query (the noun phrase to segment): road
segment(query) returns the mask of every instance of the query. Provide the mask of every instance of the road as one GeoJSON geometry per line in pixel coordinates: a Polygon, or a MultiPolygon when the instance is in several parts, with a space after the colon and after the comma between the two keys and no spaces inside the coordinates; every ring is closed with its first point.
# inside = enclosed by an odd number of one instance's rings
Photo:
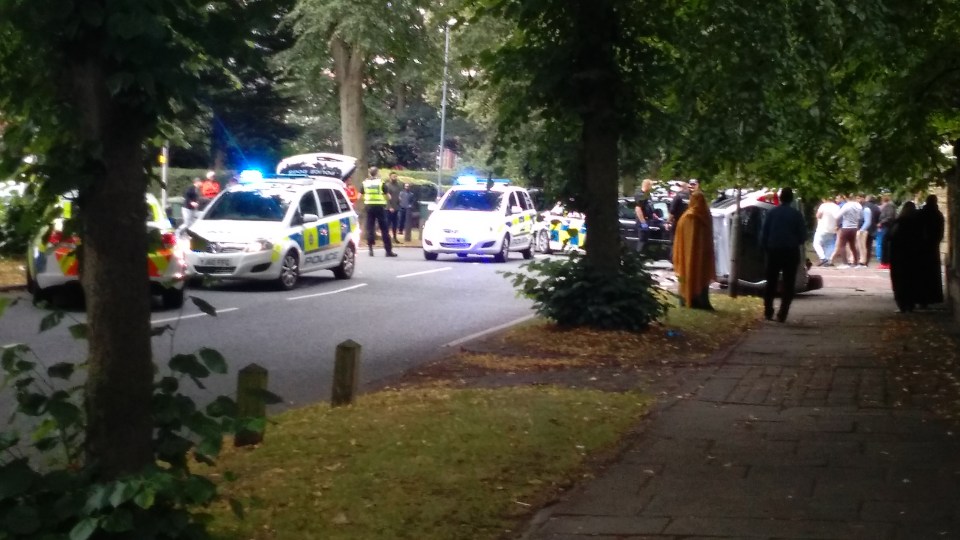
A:
{"type": "MultiPolygon", "coordinates": [[[[381,249],[373,258],[361,250],[353,279],[336,281],[328,271],[305,275],[293,291],[278,291],[264,284],[232,283],[188,290],[188,295],[201,298],[218,309],[218,317],[206,316],[188,300],[183,310],[164,311],[155,306],[151,319],[156,326],[166,324],[176,327],[175,334],[154,338],[154,356],[162,365],[172,354],[194,352],[203,346],[217,349],[227,358],[231,376],[213,378],[206,391],[192,392],[195,399],[233,393],[236,370],[254,361],[269,370],[270,389],[284,398],[283,408],[329,399],[335,346],[349,338],[362,345],[360,385],[394,375],[432,359],[469,337],[532,317],[531,301],[517,297],[511,283],[497,271],[517,271],[523,261],[517,253],[505,264],[494,264],[490,258],[441,257],[439,261],[425,261],[419,249],[399,249],[399,258],[387,259],[381,249]]],[[[24,298],[0,319],[0,347],[25,342],[46,364],[83,359],[86,344],[73,340],[67,330],[71,320],[50,331],[38,333],[40,321],[48,312],[31,306],[25,293],[7,293],[24,298]]],[[[0,396],[0,416],[11,407],[7,392],[0,396]]],[[[68,311],[68,319],[85,320],[81,307],[68,311]]]]}

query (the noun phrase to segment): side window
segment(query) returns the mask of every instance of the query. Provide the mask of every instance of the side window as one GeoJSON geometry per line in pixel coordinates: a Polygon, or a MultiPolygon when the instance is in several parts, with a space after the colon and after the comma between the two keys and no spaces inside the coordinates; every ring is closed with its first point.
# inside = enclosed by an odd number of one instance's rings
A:
{"type": "Polygon", "coordinates": [[[338,205],[340,213],[350,212],[351,208],[349,203],[343,192],[339,190],[334,190],[334,194],[336,198],[338,205]]]}
{"type": "Polygon", "coordinates": [[[515,192],[518,197],[518,201],[520,206],[524,211],[532,209],[532,206],[526,193],[522,192],[515,192]]]}
{"type": "Polygon", "coordinates": [[[512,212],[513,207],[520,205],[517,200],[516,192],[511,192],[509,199],[507,210],[507,215],[512,215],[513,211],[512,212]]]}
{"type": "Polygon", "coordinates": [[[334,190],[330,189],[317,189],[316,192],[320,202],[320,206],[323,216],[329,216],[339,214],[339,205],[334,194],[334,190]]]}
{"type": "Polygon", "coordinates": [[[316,200],[312,192],[307,192],[302,196],[299,206],[299,212],[301,217],[306,214],[312,214],[319,215],[317,204],[316,200]]]}

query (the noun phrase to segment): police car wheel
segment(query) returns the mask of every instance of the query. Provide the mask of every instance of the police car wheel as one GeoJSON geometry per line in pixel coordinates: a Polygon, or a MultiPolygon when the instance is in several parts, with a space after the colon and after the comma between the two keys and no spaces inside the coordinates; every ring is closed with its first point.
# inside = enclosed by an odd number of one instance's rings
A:
{"type": "Polygon", "coordinates": [[[356,250],[352,244],[348,244],[345,248],[342,260],[339,266],[333,269],[334,276],[338,279],[349,279],[353,276],[355,267],[355,260],[356,250]]]}
{"type": "Polygon", "coordinates": [[[533,247],[532,245],[526,249],[521,251],[521,253],[524,259],[528,260],[533,258],[533,247]]]}
{"type": "Polygon", "coordinates": [[[28,293],[32,294],[36,294],[37,290],[38,290],[38,286],[36,282],[30,273],[29,268],[27,268],[26,273],[26,289],[28,293]]]}
{"type": "Polygon", "coordinates": [[[536,240],[535,238],[536,250],[545,254],[550,254],[552,250],[550,249],[549,234],[547,230],[541,230],[537,235],[536,240]]]}
{"type": "Polygon", "coordinates": [[[430,261],[434,261],[438,259],[438,254],[433,252],[424,251],[424,257],[425,259],[430,261]]]}
{"type": "Polygon", "coordinates": [[[509,251],[510,239],[509,234],[503,238],[501,245],[500,250],[494,257],[495,262],[506,262],[509,256],[509,251]]]}
{"type": "Polygon", "coordinates": [[[290,251],[282,258],[280,273],[277,283],[282,290],[291,290],[296,286],[299,276],[299,264],[296,252],[290,251]]]}

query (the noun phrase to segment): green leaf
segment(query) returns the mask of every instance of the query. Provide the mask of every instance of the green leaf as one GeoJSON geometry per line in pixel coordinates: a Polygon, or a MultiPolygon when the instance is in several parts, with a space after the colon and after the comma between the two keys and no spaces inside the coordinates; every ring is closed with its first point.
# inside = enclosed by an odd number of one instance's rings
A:
{"type": "Polygon", "coordinates": [[[168,364],[169,368],[174,372],[181,373],[197,378],[206,378],[210,373],[206,367],[200,363],[196,356],[192,354],[179,354],[172,357],[168,364]]]}
{"type": "Polygon", "coordinates": [[[27,492],[32,487],[39,476],[36,472],[31,469],[26,459],[19,459],[0,466],[0,501],[18,496],[27,492]]]}
{"type": "Polygon", "coordinates": [[[100,518],[88,517],[80,521],[71,529],[70,533],[69,540],[87,540],[95,533],[98,528],[100,518]]]}
{"type": "Polygon", "coordinates": [[[189,296],[190,300],[194,303],[194,305],[204,313],[211,316],[217,316],[216,309],[210,304],[204,300],[200,298],[193,296],[189,296]]]}
{"type": "Polygon", "coordinates": [[[5,371],[9,373],[13,371],[16,361],[21,358],[26,353],[30,351],[30,348],[24,344],[17,344],[6,347],[3,351],[2,357],[0,357],[0,366],[5,371]]]}
{"type": "MultiPolygon", "coordinates": [[[[114,482],[108,498],[110,504],[116,509],[133,497],[137,491],[137,486],[129,481],[117,481],[114,482]]],[[[104,524],[104,528],[106,529],[106,524],[104,524]]]]}
{"type": "Polygon", "coordinates": [[[65,380],[69,380],[74,372],[76,365],[69,362],[62,362],[50,366],[47,370],[47,375],[52,378],[56,378],[65,380]]]}
{"type": "Polygon", "coordinates": [[[228,417],[235,417],[238,411],[237,405],[234,400],[225,396],[218,396],[214,401],[207,405],[206,410],[208,415],[215,418],[227,416],[228,417]]]}
{"type": "Polygon", "coordinates": [[[6,309],[11,306],[15,305],[16,301],[14,299],[6,297],[0,297],[0,317],[2,317],[6,309]]]}
{"type": "Polygon", "coordinates": [[[139,507],[145,509],[149,509],[154,505],[155,499],[155,493],[153,489],[148,487],[145,487],[138,492],[133,498],[133,502],[139,507]]]}
{"type": "Polygon", "coordinates": [[[283,398],[278,395],[271,392],[265,389],[250,389],[246,391],[251,394],[260,398],[265,404],[270,405],[283,403],[283,398]]]}
{"type": "Polygon", "coordinates": [[[68,329],[71,335],[75,339],[82,340],[88,338],[88,325],[84,323],[79,323],[77,324],[71,325],[68,329]]]}
{"type": "Polygon", "coordinates": [[[55,311],[50,313],[43,318],[40,323],[40,332],[43,332],[58,326],[64,317],[64,313],[61,311],[55,311]]]}
{"type": "Polygon", "coordinates": [[[227,373],[227,363],[224,357],[219,351],[209,348],[201,348],[199,351],[199,355],[204,364],[211,372],[221,374],[227,373]]]}

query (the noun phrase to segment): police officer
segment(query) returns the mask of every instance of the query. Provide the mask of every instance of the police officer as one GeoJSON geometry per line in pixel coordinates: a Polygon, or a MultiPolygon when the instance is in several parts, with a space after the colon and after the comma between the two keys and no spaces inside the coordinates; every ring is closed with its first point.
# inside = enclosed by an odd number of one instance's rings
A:
{"type": "Polygon", "coordinates": [[[385,184],[379,176],[379,171],[377,167],[369,167],[369,177],[362,183],[360,192],[363,196],[364,205],[366,210],[366,219],[365,224],[367,232],[367,238],[370,256],[374,255],[373,247],[376,239],[374,225],[377,224],[380,230],[386,252],[386,257],[394,257],[398,256],[393,251],[386,216],[386,209],[390,195],[387,193],[385,184]]]}

